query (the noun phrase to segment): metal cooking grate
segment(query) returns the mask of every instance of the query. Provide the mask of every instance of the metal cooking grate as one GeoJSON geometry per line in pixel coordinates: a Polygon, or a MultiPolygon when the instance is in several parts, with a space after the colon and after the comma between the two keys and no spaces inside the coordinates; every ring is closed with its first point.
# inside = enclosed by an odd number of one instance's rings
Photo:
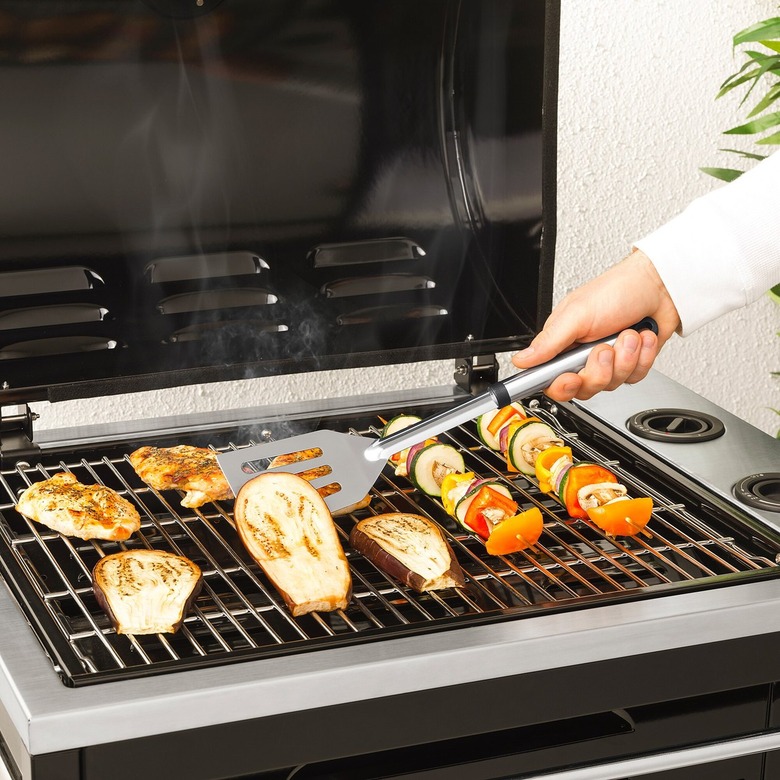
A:
{"type": "MultiPolygon", "coordinates": [[[[75,685],[214,664],[468,624],[533,615],[544,609],[574,607],[583,602],[635,596],[672,584],[774,568],[764,549],[750,551],[710,522],[664,496],[571,432],[561,431],[579,459],[597,460],[615,470],[634,496],[652,495],[656,508],[646,536],[612,540],[584,522],[571,523],[560,506],[529,479],[507,471],[500,455],[482,446],[471,424],[440,437],[461,448],[469,470],[506,480],[522,508],[538,505],[545,516],[545,530],[534,550],[503,557],[488,556],[480,539],[463,532],[444,512],[440,502],[422,495],[387,468],[374,487],[371,508],[336,521],[353,573],[353,598],[347,610],[293,618],[238,539],[231,517],[232,502],[209,504],[195,511],[181,507],[176,493],[159,493],[141,483],[124,455],[93,453],[88,458],[26,465],[0,473],[0,548],[6,576],[65,684],[75,685]],[[178,634],[131,637],[116,635],[91,592],[91,570],[100,557],[130,546],[164,549],[192,558],[204,572],[204,588],[178,634]],[[443,527],[468,579],[467,589],[418,594],[389,578],[346,544],[351,526],[365,514],[395,511],[422,513],[443,527]],[[102,482],[135,503],[142,517],[142,529],[125,543],[78,540],[61,536],[20,516],[13,508],[17,494],[31,483],[62,470],[72,471],[81,482],[102,482]]],[[[378,433],[371,424],[361,434],[378,433]]]]}

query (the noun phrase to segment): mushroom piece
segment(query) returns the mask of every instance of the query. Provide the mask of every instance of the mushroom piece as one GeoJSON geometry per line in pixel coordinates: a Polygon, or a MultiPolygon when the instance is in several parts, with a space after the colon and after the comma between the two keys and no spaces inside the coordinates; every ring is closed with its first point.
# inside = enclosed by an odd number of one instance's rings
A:
{"type": "Polygon", "coordinates": [[[562,438],[546,433],[545,433],[523,442],[521,446],[522,457],[529,465],[533,466],[540,452],[553,446],[564,446],[562,438]]]}
{"type": "Polygon", "coordinates": [[[582,509],[586,510],[597,507],[627,496],[627,488],[621,484],[615,483],[596,483],[581,488],[577,493],[577,498],[582,509]]]}

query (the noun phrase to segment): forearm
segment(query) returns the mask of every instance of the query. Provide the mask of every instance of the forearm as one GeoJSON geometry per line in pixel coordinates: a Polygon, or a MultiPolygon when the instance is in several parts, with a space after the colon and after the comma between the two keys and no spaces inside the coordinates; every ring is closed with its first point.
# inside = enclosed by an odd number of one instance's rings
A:
{"type": "Polygon", "coordinates": [[[721,315],[750,303],[780,281],[780,154],[775,154],[746,173],[734,182],[696,200],[680,215],[635,244],[652,260],[680,315],[682,335],[688,334],[721,315]]]}

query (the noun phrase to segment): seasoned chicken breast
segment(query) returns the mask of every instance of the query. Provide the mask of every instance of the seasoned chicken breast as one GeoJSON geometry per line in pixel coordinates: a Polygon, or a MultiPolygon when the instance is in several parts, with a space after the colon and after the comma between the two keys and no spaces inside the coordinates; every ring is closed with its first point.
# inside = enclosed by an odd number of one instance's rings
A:
{"type": "Polygon", "coordinates": [[[83,485],[71,472],[61,472],[46,480],[34,483],[21,494],[15,508],[21,514],[67,536],[73,536],[83,539],[100,539],[118,541],[126,540],[140,528],[140,516],[132,504],[110,488],[99,484],[83,485]]]}
{"type": "Polygon", "coordinates": [[[196,508],[210,501],[230,499],[234,497],[231,489],[217,461],[216,452],[207,448],[201,448],[188,445],[179,445],[169,448],[161,448],[149,446],[142,447],[130,454],[129,459],[132,466],[143,481],[156,490],[168,490],[173,489],[186,491],[181,505],[188,508],[196,508]]]}

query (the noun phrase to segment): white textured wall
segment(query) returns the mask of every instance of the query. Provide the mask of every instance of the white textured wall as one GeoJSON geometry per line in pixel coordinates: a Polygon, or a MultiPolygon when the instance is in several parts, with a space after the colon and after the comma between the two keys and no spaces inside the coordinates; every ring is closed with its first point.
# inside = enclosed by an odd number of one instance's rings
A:
{"type": "MultiPolygon", "coordinates": [[[[562,18],[559,129],[559,225],[556,276],[557,299],[624,255],[634,241],[682,209],[690,199],[720,184],[698,172],[698,166],[728,163],[728,156],[717,153],[721,131],[741,120],[736,98],[713,101],[719,85],[736,67],[730,44],[733,33],[755,22],[777,14],[777,0],[562,0],[562,18]]],[[[769,373],[780,368],[780,309],[765,298],[744,310],[736,312],[685,339],[674,338],[656,364],[665,373],[767,432],[775,433],[780,420],[770,407],[780,408],[780,384],[769,373]]],[[[308,375],[189,387],[173,391],[142,393],[130,397],[34,405],[42,417],[38,427],[47,428],[156,416],[450,383],[453,364],[449,362],[308,375]]]]}

